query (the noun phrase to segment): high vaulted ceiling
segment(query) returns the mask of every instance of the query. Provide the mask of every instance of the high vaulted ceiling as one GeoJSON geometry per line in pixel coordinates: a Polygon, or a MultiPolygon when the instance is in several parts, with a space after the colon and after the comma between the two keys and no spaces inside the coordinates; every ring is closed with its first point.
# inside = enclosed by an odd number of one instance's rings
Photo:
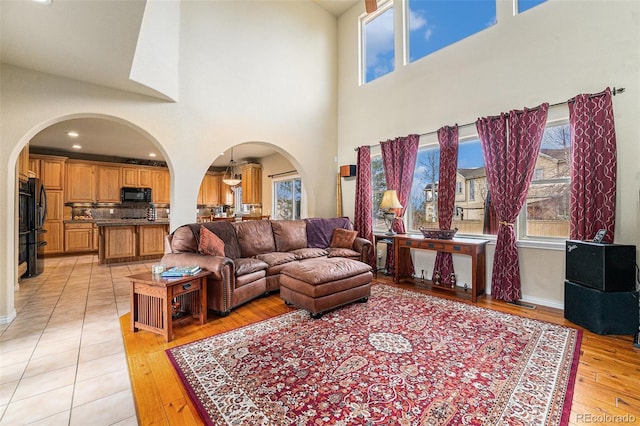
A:
{"type": "MultiPolygon", "coordinates": [[[[109,0],[52,0],[49,5],[27,0],[1,0],[0,5],[0,62],[46,73],[144,95],[167,99],[163,95],[130,79],[129,77],[146,2],[142,0],[115,1],[109,0]]],[[[71,122],[61,123],[44,130],[31,141],[32,146],[64,151],[68,151],[71,144],[77,142],[83,145],[83,152],[89,154],[112,155],[117,152],[127,152],[127,157],[149,160],[148,154],[153,151],[157,152],[156,160],[162,160],[161,154],[145,136],[136,131],[118,123],[92,119],[79,119],[71,122]],[[82,141],[72,141],[65,134],[73,128],[82,134],[82,141]]],[[[337,17],[360,0],[298,0],[312,1],[337,17]]],[[[242,161],[245,155],[254,158],[264,154],[264,147],[254,150],[247,146],[236,149],[235,160],[242,161]]],[[[228,159],[220,156],[216,165],[223,166],[228,159]]]]}

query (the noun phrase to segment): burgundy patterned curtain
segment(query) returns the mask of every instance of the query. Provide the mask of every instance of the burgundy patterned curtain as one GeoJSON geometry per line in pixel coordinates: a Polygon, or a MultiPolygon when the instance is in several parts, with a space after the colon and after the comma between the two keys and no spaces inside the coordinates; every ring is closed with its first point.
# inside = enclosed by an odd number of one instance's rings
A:
{"type": "Polygon", "coordinates": [[[573,102],[569,101],[569,111],[572,145],[570,217],[570,238],[577,240],[588,240],[593,238],[599,229],[607,229],[604,241],[610,243],[614,242],[616,195],[616,180],[617,170],[616,139],[611,96],[611,92],[608,87],[604,92],[593,95],[582,94],[575,97],[573,102]]]}
{"type": "MultiPolygon", "coordinates": [[[[446,230],[451,229],[453,214],[455,203],[455,189],[457,169],[458,145],[458,128],[457,125],[453,127],[445,126],[437,131],[440,150],[438,194],[438,219],[440,229],[446,230]]],[[[434,270],[439,272],[442,278],[442,283],[449,286],[451,282],[451,276],[454,272],[454,268],[452,260],[452,254],[438,251],[435,259],[434,270]]]]}
{"type": "MultiPolygon", "coordinates": [[[[404,223],[402,219],[409,203],[410,194],[418,148],[419,139],[419,135],[412,134],[405,137],[399,137],[394,140],[390,140],[380,143],[387,188],[396,190],[400,202],[403,207],[398,214],[398,220],[395,220],[392,228],[395,232],[404,233],[405,229],[404,223]]],[[[395,273],[395,261],[393,249],[388,245],[387,249],[386,266],[387,271],[392,275],[395,273]]],[[[409,273],[414,274],[413,264],[409,273]]]]}
{"type": "MultiPolygon", "coordinates": [[[[358,232],[360,237],[365,238],[373,243],[373,228],[372,217],[373,213],[372,206],[371,162],[370,150],[369,146],[363,146],[358,148],[356,173],[356,190],[354,220],[354,229],[358,232]]],[[[375,269],[375,257],[376,247],[369,251],[369,256],[368,263],[375,269]]]]}
{"type": "Polygon", "coordinates": [[[521,288],[514,222],[526,199],[527,191],[533,175],[547,116],[548,104],[546,103],[536,108],[519,111],[511,111],[508,115],[503,113],[498,117],[490,117],[478,119],[476,125],[480,139],[485,163],[491,200],[499,219],[499,226],[493,265],[492,280],[492,293],[494,298],[510,302],[521,298],[521,288]]]}

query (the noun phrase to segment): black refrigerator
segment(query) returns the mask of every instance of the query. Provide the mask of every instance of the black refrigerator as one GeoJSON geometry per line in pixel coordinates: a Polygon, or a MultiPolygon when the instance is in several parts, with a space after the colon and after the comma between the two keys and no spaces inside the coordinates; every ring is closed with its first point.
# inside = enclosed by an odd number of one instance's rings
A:
{"type": "Polygon", "coordinates": [[[27,204],[27,270],[26,277],[33,277],[42,273],[44,269],[44,249],[47,243],[45,239],[46,230],[43,227],[47,214],[47,194],[44,186],[38,178],[30,178],[28,182],[28,190],[30,194],[27,204]]]}

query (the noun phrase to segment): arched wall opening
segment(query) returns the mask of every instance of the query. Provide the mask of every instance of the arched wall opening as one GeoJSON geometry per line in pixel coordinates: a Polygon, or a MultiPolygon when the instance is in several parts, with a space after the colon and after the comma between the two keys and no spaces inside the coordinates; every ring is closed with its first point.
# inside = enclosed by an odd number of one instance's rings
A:
{"type": "MultiPolygon", "coordinates": [[[[301,217],[307,217],[309,197],[313,196],[305,178],[305,173],[299,161],[286,150],[272,143],[261,141],[249,141],[236,144],[226,150],[215,158],[201,182],[197,204],[198,220],[209,220],[212,216],[227,217],[231,214],[238,217],[245,215],[250,216],[261,216],[275,219],[273,205],[273,180],[281,177],[300,176],[302,186],[301,209],[300,213],[301,217]],[[234,149],[233,160],[239,172],[245,165],[245,171],[251,167],[246,165],[257,164],[261,166],[260,174],[261,198],[259,204],[245,194],[243,201],[235,194],[236,190],[222,182],[223,175],[227,172],[231,158],[231,149],[234,149]],[[233,205],[232,209],[227,209],[229,205],[233,205]]],[[[255,184],[248,176],[242,175],[242,183],[237,187],[246,190],[255,184]]]]}

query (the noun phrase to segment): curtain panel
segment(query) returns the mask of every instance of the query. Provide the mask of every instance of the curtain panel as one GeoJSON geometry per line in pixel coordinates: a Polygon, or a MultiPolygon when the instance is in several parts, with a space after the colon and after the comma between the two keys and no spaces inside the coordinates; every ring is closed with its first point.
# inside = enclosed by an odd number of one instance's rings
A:
{"type": "MultiPolygon", "coordinates": [[[[451,229],[453,214],[455,203],[455,189],[457,170],[458,146],[458,128],[456,124],[454,127],[447,126],[440,128],[437,133],[440,149],[439,172],[437,203],[439,228],[445,230],[451,229]]],[[[434,274],[437,270],[442,278],[442,284],[447,285],[451,285],[451,276],[455,273],[451,253],[446,253],[438,251],[436,255],[434,266],[434,274]]]]}
{"type": "MultiPolygon", "coordinates": [[[[392,228],[396,233],[406,233],[403,218],[408,206],[410,197],[413,178],[418,149],[419,139],[419,135],[413,134],[405,137],[399,137],[395,139],[380,143],[381,147],[382,159],[387,188],[396,190],[400,202],[403,207],[398,214],[398,220],[394,221],[392,228]]],[[[386,268],[389,274],[395,274],[395,258],[392,247],[387,246],[386,268]]],[[[414,273],[413,265],[411,263],[410,274],[414,273]]]]}
{"type": "MultiPolygon", "coordinates": [[[[356,192],[354,216],[354,229],[358,232],[360,237],[367,239],[373,243],[373,225],[372,220],[373,216],[372,199],[371,164],[370,146],[363,146],[358,148],[356,172],[356,192]]],[[[374,247],[369,253],[368,263],[376,270],[376,259],[375,254],[378,248],[374,247]]]]}
{"type": "Polygon", "coordinates": [[[610,243],[614,242],[616,197],[617,155],[611,92],[608,87],[604,92],[597,94],[581,94],[569,101],[569,113],[572,144],[571,170],[570,225],[570,239],[581,240],[591,240],[599,229],[607,229],[604,241],[610,243]]]}
{"type": "Polygon", "coordinates": [[[492,202],[499,220],[499,225],[492,274],[492,294],[494,298],[510,302],[521,298],[521,286],[514,224],[518,214],[524,205],[538,155],[547,117],[548,105],[547,102],[534,109],[514,110],[496,117],[479,118],[476,123],[484,157],[488,184],[492,202]]]}

